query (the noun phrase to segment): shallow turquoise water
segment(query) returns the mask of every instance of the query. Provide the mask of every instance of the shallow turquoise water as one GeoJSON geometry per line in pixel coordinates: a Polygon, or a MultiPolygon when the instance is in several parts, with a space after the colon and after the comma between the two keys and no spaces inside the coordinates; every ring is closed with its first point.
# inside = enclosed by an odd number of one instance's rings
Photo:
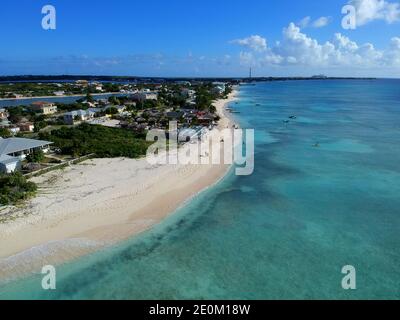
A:
{"type": "Polygon", "coordinates": [[[57,290],[51,293],[41,290],[40,277],[36,276],[16,282],[0,288],[0,298],[96,299],[319,299],[400,298],[400,80],[378,80],[374,81],[306,81],[265,83],[242,87],[240,103],[232,106],[242,112],[238,117],[243,127],[256,128],[256,158],[254,175],[239,178],[232,173],[216,186],[205,191],[167,220],[145,234],[113,248],[58,268],[57,290]],[[357,291],[346,291],[341,288],[341,267],[351,264],[357,269],[357,291]],[[292,115],[298,116],[287,124],[282,122],[292,115]]]}

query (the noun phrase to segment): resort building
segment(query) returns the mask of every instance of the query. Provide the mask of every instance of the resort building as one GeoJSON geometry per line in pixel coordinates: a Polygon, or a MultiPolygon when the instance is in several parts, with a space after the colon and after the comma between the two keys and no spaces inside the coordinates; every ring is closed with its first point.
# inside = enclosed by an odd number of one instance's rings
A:
{"type": "Polygon", "coordinates": [[[5,173],[11,173],[15,171],[20,169],[22,161],[30,154],[36,150],[41,150],[46,153],[49,151],[52,142],[37,140],[21,138],[8,138],[6,139],[0,138],[0,172],[5,173]]]}
{"type": "Polygon", "coordinates": [[[35,111],[39,112],[45,115],[48,115],[53,114],[57,112],[57,106],[52,103],[39,101],[31,104],[31,109],[35,111]]]}
{"type": "Polygon", "coordinates": [[[76,124],[74,123],[76,122],[87,121],[94,118],[96,112],[95,112],[92,110],[78,110],[74,111],[68,112],[64,114],[64,123],[70,125],[76,124]]]}

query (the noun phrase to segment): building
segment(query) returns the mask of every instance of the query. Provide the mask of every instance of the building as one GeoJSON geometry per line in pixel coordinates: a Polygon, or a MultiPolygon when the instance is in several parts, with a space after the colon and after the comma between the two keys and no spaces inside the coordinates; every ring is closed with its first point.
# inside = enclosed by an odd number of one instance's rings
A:
{"type": "Polygon", "coordinates": [[[214,82],[213,84],[214,88],[212,90],[213,93],[222,94],[225,92],[226,88],[226,84],[222,82],[214,82]]]}
{"type": "Polygon", "coordinates": [[[6,139],[0,138],[0,172],[5,173],[11,173],[15,171],[20,169],[21,165],[21,161],[25,159],[27,155],[32,153],[37,150],[41,150],[46,154],[49,150],[52,142],[37,140],[21,138],[8,138],[6,139]]]}
{"type": "Polygon", "coordinates": [[[52,93],[56,96],[64,96],[65,95],[65,91],[56,91],[52,93]]]}
{"type": "Polygon", "coordinates": [[[0,121],[3,120],[7,120],[7,119],[9,116],[9,114],[7,110],[3,108],[0,108],[0,121]]]}
{"type": "Polygon", "coordinates": [[[8,128],[12,135],[15,135],[19,133],[20,132],[20,128],[14,125],[13,125],[9,127],[8,128]]]}
{"type": "Polygon", "coordinates": [[[73,111],[65,113],[63,118],[65,124],[72,125],[76,123],[74,122],[87,121],[91,119],[94,118],[96,112],[95,112],[92,110],[75,110],[77,111],[73,111]]]}
{"type": "Polygon", "coordinates": [[[19,123],[18,126],[21,132],[33,132],[34,130],[34,124],[30,122],[22,122],[24,123],[19,123]]]}
{"type": "Polygon", "coordinates": [[[48,102],[39,101],[31,104],[31,109],[35,111],[39,112],[45,115],[48,115],[53,114],[57,112],[57,106],[52,103],[48,102]]]}
{"type": "Polygon", "coordinates": [[[84,86],[84,87],[88,86],[89,82],[86,80],[77,80],[75,83],[80,86],[84,86]]]}
{"type": "Polygon", "coordinates": [[[20,170],[21,166],[21,160],[17,158],[6,155],[0,155],[0,173],[2,173],[9,174],[14,172],[20,170]]]}
{"type": "Polygon", "coordinates": [[[134,101],[142,102],[148,100],[157,100],[158,98],[158,94],[154,92],[148,91],[143,91],[135,93],[130,98],[134,101]]]}
{"type": "Polygon", "coordinates": [[[181,91],[181,96],[182,96],[188,99],[194,99],[196,94],[195,90],[190,89],[186,88],[183,88],[181,91]]]}

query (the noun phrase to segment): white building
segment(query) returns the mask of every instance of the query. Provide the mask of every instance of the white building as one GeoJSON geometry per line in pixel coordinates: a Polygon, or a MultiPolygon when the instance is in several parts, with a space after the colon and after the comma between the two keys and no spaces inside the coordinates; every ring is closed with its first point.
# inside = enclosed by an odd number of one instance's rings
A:
{"type": "Polygon", "coordinates": [[[74,111],[68,112],[64,114],[64,123],[69,124],[67,125],[72,125],[77,121],[86,121],[91,119],[94,118],[95,114],[95,112],[91,110],[78,110],[74,111]]]}
{"type": "Polygon", "coordinates": [[[0,173],[4,173],[9,174],[19,170],[21,167],[21,160],[17,158],[6,155],[0,155],[0,173]]]}
{"type": "Polygon", "coordinates": [[[4,139],[0,138],[0,172],[5,173],[11,173],[15,171],[20,169],[21,165],[21,161],[26,158],[26,156],[30,154],[36,150],[41,150],[45,153],[49,151],[49,148],[52,142],[38,140],[19,138],[10,138],[4,139]]]}
{"type": "Polygon", "coordinates": [[[132,100],[138,101],[140,102],[148,100],[157,100],[158,98],[158,94],[154,92],[148,91],[143,91],[135,93],[131,96],[132,100]]]}
{"type": "Polygon", "coordinates": [[[220,94],[224,93],[226,89],[226,83],[220,82],[214,82],[213,85],[215,87],[211,90],[214,92],[220,94]]]}

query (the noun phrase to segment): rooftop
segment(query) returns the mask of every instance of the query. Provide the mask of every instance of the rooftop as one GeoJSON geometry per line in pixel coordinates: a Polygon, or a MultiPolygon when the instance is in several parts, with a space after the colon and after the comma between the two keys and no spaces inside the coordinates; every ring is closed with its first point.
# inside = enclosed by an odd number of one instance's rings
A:
{"type": "Polygon", "coordinates": [[[0,163],[5,164],[5,165],[10,163],[14,163],[18,161],[18,158],[13,157],[6,155],[0,155],[0,163]]]}
{"type": "Polygon", "coordinates": [[[52,144],[52,142],[22,138],[8,138],[6,139],[0,138],[0,156],[6,155],[22,151],[41,147],[46,146],[52,144]]]}
{"type": "Polygon", "coordinates": [[[51,105],[54,103],[42,101],[37,101],[35,102],[34,102],[30,105],[37,106],[42,106],[51,105]]]}

